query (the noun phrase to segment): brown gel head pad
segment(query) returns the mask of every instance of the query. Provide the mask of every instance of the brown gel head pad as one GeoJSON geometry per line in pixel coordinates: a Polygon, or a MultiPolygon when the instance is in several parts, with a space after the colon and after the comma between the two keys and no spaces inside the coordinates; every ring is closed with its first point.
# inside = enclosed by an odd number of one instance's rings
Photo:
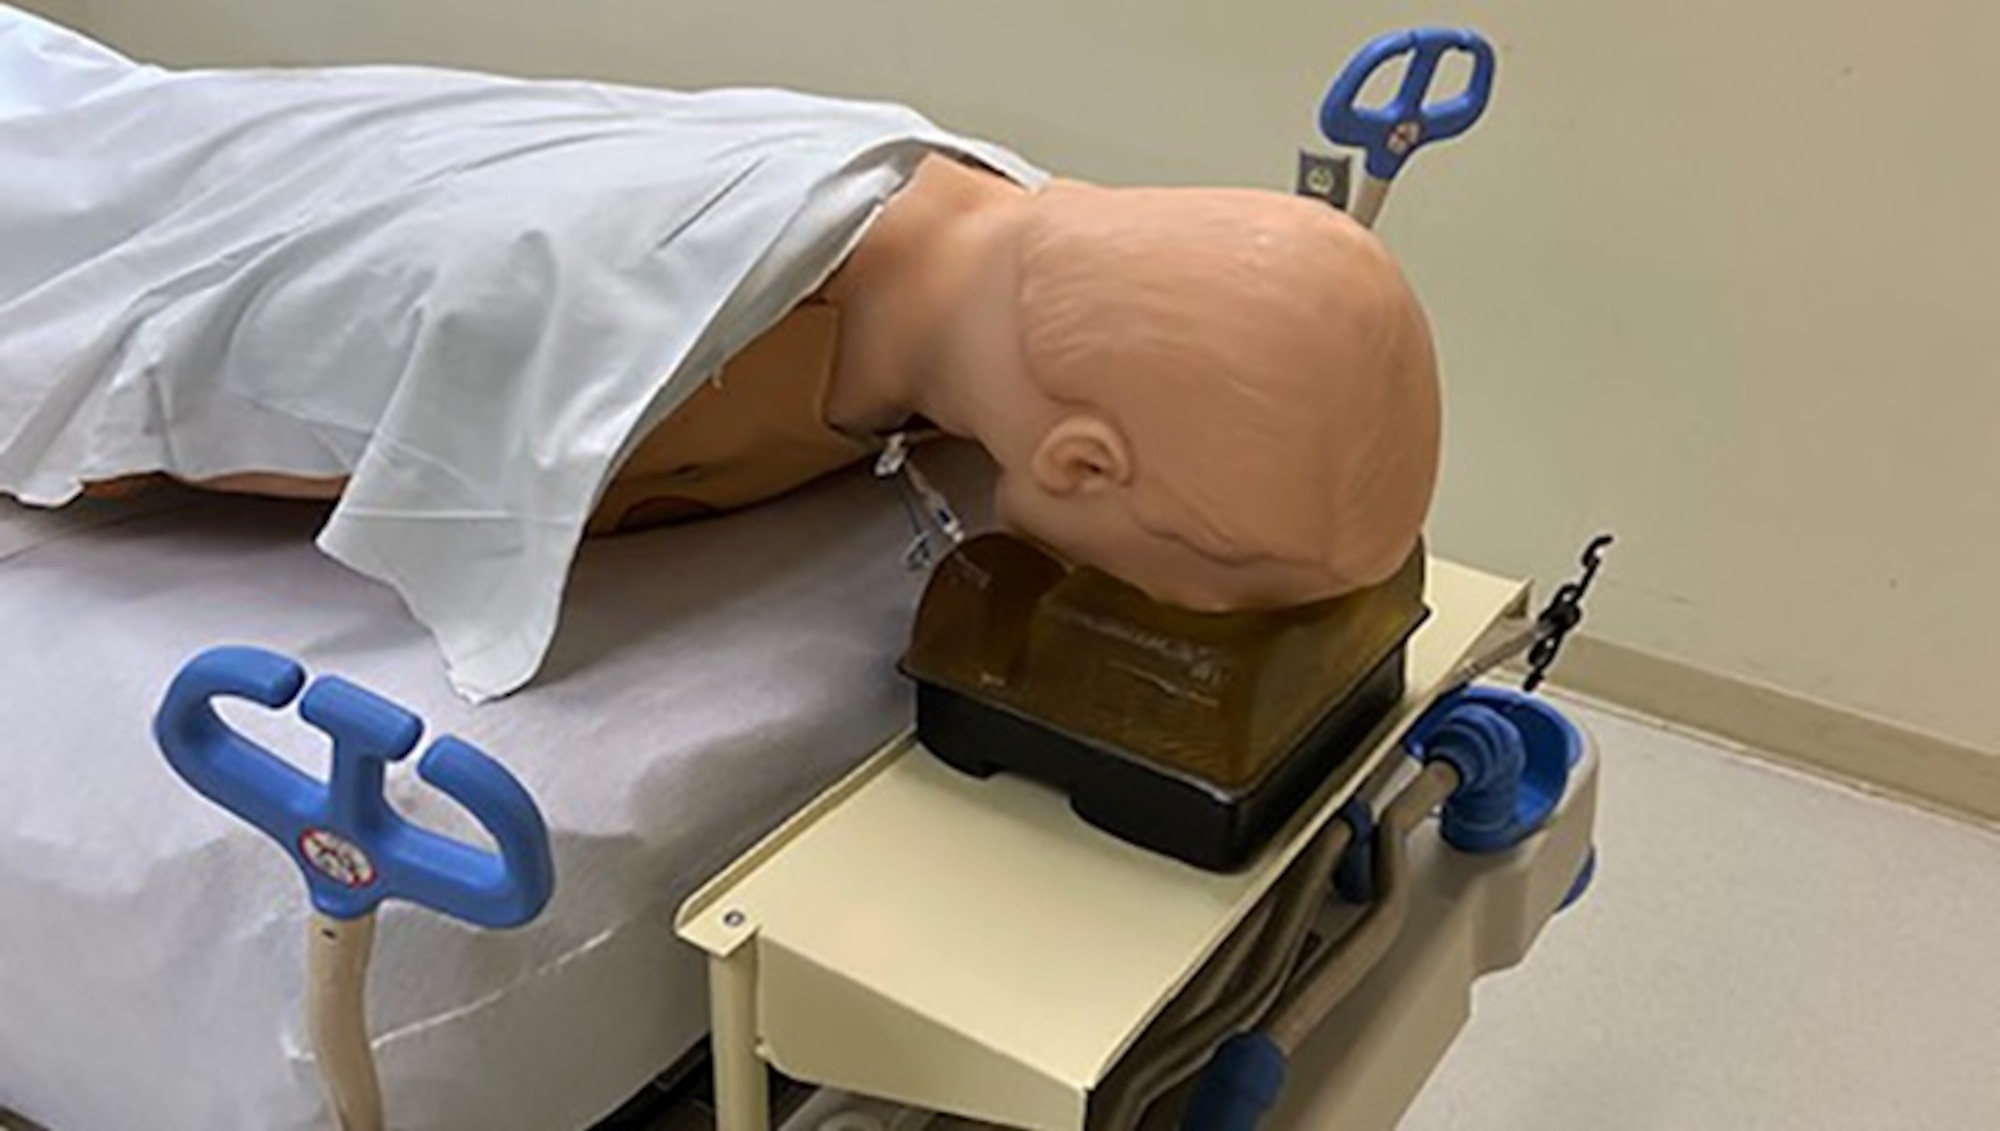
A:
{"type": "Polygon", "coordinates": [[[1137,589],[1094,569],[1068,570],[1041,550],[1005,534],[988,534],[966,541],[938,566],[921,603],[903,669],[909,677],[1024,717],[1078,741],[1233,791],[1255,782],[1302,744],[1320,722],[1358,692],[1384,664],[1400,657],[1402,647],[1426,617],[1424,555],[1421,547],[1388,582],[1330,600],[1285,609],[1217,614],[1194,612],[1154,602],[1137,589]]]}

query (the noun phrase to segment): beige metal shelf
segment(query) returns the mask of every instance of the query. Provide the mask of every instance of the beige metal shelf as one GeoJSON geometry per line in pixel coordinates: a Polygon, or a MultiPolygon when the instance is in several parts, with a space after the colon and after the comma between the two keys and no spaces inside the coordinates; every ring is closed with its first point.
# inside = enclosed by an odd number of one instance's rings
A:
{"type": "MultiPolygon", "coordinates": [[[[1325,789],[1252,868],[1233,874],[1210,874],[1124,844],[1083,824],[1056,791],[1012,777],[975,780],[945,767],[907,737],[888,746],[695,894],[681,909],[678,932],[709,954],[722,1131],[766,1131],[761,1084],[766,1063],[802,1080],[1036,1131],[1080,1131],[1091,1090],[1347,798],[1353,786],[1325,789]]],[[[1373,739],[1369,764],[1379,764],[1448,674],[1498,622],[1525,613],[1527,585],[1435,560],[1427,584],[1432,616],[1409,645],[1406,699],[1373,739]]]]}

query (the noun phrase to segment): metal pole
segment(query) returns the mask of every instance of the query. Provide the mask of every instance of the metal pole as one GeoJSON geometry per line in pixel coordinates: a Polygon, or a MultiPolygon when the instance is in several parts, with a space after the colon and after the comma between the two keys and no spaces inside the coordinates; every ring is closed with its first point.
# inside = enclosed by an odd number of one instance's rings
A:
{"type": "Polygon", "coordinates": [[[371,912],[353,919],[340,919],[316,913],[310,923],[308,1009],[311,1037],[322,1080],[338,1131],[384,1131],[383,1102],[367,1029],[365,1010],[366,973],[372,950],[377,915],[371,912]]]}

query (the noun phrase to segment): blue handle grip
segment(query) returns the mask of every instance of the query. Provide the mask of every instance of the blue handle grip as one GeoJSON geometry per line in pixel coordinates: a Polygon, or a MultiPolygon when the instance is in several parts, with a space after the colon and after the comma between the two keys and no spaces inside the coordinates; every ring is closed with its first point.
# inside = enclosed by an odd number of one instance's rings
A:
{"type": "Polygon", "coordinates": [[[1394,179],[1406,161],[1423,145],[1457,136],[1472,127],[1483,114],[1490,99],[1497,63],[1494,50],[1483,37],[1467,29],[1427,28],[1394,32],[1378,37],[1363,48],[1335,80],[1321,105],[1320,130],[1330,141],[1366,150],[1367,173],[1383,181],[1394,179]],[[1424,102],[1441,60],[1450,51],[1466,51],[1473,57],[1473,71],[1466,91],[1444,101],[1428,105],[1424,102]],[[1358,102],[1362,89],[1381,67],[1404,54],[1412,57],[1397,94],[1381,107],[1361,107],[1358,102]]]}
{"type": "Polygon", "coordinates": [[[424,725],[410,712],[339,677],[321,677],[307,689],[304,669],[292,659],[254,648],[226,647],[203,652],[173,679],[155,720],[155,737],[171,767],[194,789],[265,833],[286,850],[300,867],[316,908],[333,918],[354,918],[372,911],[386,898],[400,898],[487,928],[515,927],[538,916],[553,894],[554,870],[548,832],[532,796],[504,767],[474,747],[449,735],[435,741],[418,762],[418,775],[460,803],[493,836],[497,855],[417,827],[396,814],[382,794],[386,764],[406,758],[420,740],[424,725]],[[326,783],[311,777],[234,731],[218,716],[212,701],[229,696],[276,710],[298,700],[300,717],[332,738],[332,771],[326,783]]]}

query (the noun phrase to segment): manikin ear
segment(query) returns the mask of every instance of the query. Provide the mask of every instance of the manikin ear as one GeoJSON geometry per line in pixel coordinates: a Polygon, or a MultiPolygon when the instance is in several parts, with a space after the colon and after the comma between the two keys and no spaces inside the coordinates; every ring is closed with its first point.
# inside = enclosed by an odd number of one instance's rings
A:
{"type": "Polygon", "coordinates": [[[1051,495],[1064,496],[1088,493],[1129,484],[1133,472],[1130,451],[1121,433],[1107,422],[1094,416],[1076,415],[1063,418],[1044,436],[1035,453],[1032,466],[1036,482],[1051,495]]]}

